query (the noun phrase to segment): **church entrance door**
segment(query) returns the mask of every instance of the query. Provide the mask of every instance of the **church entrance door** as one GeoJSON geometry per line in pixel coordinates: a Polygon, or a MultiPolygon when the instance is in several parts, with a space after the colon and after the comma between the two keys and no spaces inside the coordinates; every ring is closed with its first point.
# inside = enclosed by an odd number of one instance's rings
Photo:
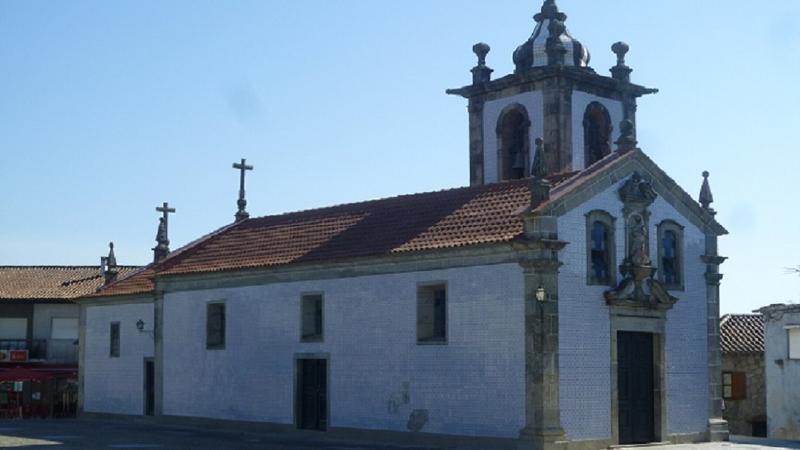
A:
{"type": "Polygon", "coordinates": [[[155,412],[155,376],[154,361],[147,357],[144,362],[144,393],[145,397],[144,402],[144,414],[147,416],[153,416],[155,412]]]}
{"type": "Polygon", "coordinates": [[[296,398],[297,424],[300,429],[325,431],[327,427],[327,414],[328,410],[327,399],[327,359],[298,359],[297,364],[297,381],[296,398]]]}
{"type": "Polygon", "coordinates": [[[618,337],[618,410],[619,438],[620,444],[637,444],[653,442],[655,433],[654,366],[653,335],[649,333],[619,332],[618,337]]]}

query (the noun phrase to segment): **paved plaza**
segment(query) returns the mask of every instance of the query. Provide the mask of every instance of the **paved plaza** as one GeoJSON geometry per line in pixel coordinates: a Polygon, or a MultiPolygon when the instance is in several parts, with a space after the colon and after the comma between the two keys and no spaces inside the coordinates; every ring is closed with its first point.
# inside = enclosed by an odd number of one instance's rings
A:
{"type": "MultiPolygon", "coordinates": [[[[312,449],[335,450],[440,450],[431,448],[404,446],[376,445],[367,443],[336,441],[321,434],[305,436],[239,432],[235,431],[154,425],[146,422],[132,421],[80,420],[54,420],[0,421],[0,448],[33,450],[38,449],[60,450],[85,449],[136,449],[215,450],[234,449],[307,450],[312,449]]],[[[665,450],[757,450],[800,449],[800,441],[778,441],[754,438],[734,437],[732,442],[703,444],[676,445],[641,448],[665,450]]]]}

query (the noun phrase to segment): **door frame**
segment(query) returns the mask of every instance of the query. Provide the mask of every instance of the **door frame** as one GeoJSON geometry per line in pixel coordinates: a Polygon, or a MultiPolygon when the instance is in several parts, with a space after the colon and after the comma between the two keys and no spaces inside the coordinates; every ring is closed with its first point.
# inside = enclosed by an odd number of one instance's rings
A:
{"type": "Polygon", "coordinates": [[[293,360],[293,416],[295,429],[303,431],[316,432],[326,432],[331,429],[331,418],[330,414],[331,396],[331,358],[329,353],[295,353],[293,360]],[[299,366],[301,360],[324,360],[326,364],[326,403],[325,407],[326,413],[326,426],[324,430],[310,430],[301,428],[301,407],[299,399],[299,390],[301,385],[299,377],[300,373],[299,366]]]}
{"type": "Polygon", "coordinates": [[[153,357],[145,357],[143,360],[143,406],[142,415],[148,417],[152,417],[156,415],[156,377],[155,362],[153,357]],[[150,362],[153,366],[152,389],[152,414],[147,413],[148,398],[147,381],[147,366],[150,362]]]}
{"type": "Polygon", "coordinates": [[[653,335],[653,366],[654,378],[653,382],[654,424],[653,436],[656,442],[662,442],[667,440],[667,424],[665,360],[665,329],[666,317],[661,311],[651,311],[649,314],[637,309],[635,316],[629,311],[611,311],[611,353],[611,417],[612,444],[619,444],[619,412],[618,357],[618,332],[631,332],[648,333],[653,335]]]}

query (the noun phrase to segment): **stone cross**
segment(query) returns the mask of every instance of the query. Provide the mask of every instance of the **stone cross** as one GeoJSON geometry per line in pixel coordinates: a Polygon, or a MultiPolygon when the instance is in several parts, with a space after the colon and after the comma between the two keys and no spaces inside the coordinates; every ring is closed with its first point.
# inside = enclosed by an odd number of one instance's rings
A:
{"type": "Polygon", "coordinates": [[[158,212],[162,212],[164,221],[165,231],[169,232],[168,231],[168,217],[170,213],[175,213],[177,209],[173,208],[169,207],[169,206],[168,202],[164,202],[162,207],[156,207],[156,211],[158,212]]]}
{"type": "Polygon", "coordinates": [[[232,167],[240,171],[240,183],[239,198],[237,202],[238,210],[235,216],[237,222],[247,219],[249,216],[245,209],[247,204],[245,197],[245,179],[246,171],[250,171],[254,170],[254,166],[246,164],[246,159],[242,158],[240,163],[234,163],[232,167]]]}

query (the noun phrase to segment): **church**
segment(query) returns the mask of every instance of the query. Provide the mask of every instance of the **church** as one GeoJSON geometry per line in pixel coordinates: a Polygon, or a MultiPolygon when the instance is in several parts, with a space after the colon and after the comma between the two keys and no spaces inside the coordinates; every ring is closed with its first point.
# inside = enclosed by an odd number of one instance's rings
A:
{"type": "Polygon", "coordinates": [[[722,415],[719,328],[720,257],[716,242],[727,231],[715,220],[708,172],[704,172],[697,199],[686,192],[640,149],[636,138],[638,98],[658,92],[633,82],[625,60],[629,47],[620,41],[611,47],[618,58],[608,77],[591,69],[589,50],[566,30],[567,17],[552,0],[546,0],[536,15],[534,33],[513,52],[514,73],[496,79],[487,63],[488,44],[475,44],[471,84],[446,92],[468,100],[470,186],[258,218],[248,216],[244,192],[245,160],[234,166],[242,172],[237,220],[177,250],[169,251],[168,214],[174,211],[165,203],[152,263],[80,299],[80,411],[86,415],[153,416],[152,420],[358,437],[365,440],[516,449],[597,449],[619,444],[727,440],[728,430],[722,415]]]}

